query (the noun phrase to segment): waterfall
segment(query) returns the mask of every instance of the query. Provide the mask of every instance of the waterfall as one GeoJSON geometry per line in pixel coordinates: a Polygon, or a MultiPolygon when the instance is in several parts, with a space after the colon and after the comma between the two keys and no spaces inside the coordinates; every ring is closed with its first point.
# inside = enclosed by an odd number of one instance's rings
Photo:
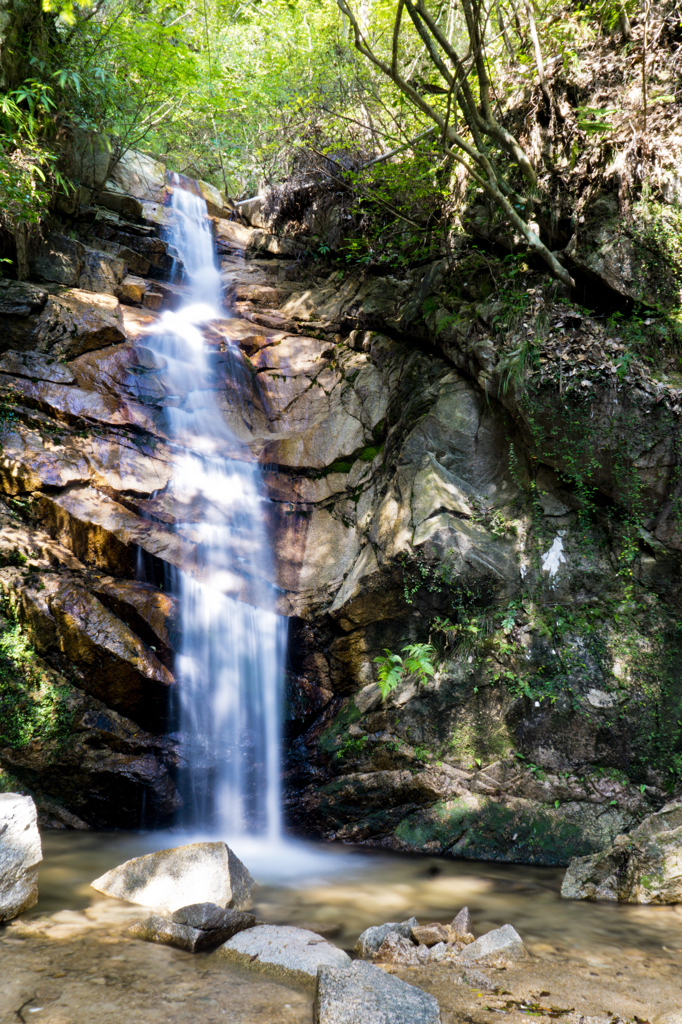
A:
{"type": "MultiPolygon", "coordinates": [[[[199,573],[171,570],[171,586],[179,598],[181,613],[181,641],[175,665],[179,696],[177,715],[185,767],[180,771],[179,786],[186,805],[181,823],[230,836],[266,836],[270,841],[280,837],[280,689],[286,634],[285,621],[262,603],[263,581],[273,580],[272,559],[264,525],[260,469],[254,462],[236,460],[225,454],[240,447],[220,409],[211,349],[201,330],[211,321],[222,318],[220,284],[204,199],[178,186],[172,194],[173,223],[170,240],[182,258],[187,297],[178,312],[164,312],[144,343],[152,352],[167,392],[166,425],[175,453],[172,479],[163,498],[166,508],[173,508],[176,532],[197,544],[199,573]],[[255,583],[260,585],[259,608],[247,601],[255,583]]],[[[230,345],[222,359],[235,376],[240,361],[230,345]]]]}

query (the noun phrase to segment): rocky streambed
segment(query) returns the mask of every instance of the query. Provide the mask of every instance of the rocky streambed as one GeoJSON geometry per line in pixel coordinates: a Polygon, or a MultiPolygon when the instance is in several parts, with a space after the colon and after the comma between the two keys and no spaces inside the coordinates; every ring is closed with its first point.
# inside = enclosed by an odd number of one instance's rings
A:
{"type": "MultiPolygon", "coordinates": [[[[682,953],[682,918],[676,908],[568,903],[559,899],[560,874],[555,869],[471,864],[433,858],[318,850],[301,845],[290,852],[299,862],[299,873],[284,880],[264,850],[250,869],[264,882],[254,888],[248,913],[264,924],[238,933],[244,937],[267,929],[304,935],[309,956],[324,948],[345,959],[364,955],[367,966],[435,998],[443,1024],[469,1017],[484,1024],[504,1019],[519,1024],[531,1015],[546,1020],[607,1022],[615,1020],[676,1021],[680,1006],[678,980],[682,953]],[[515,948],[497,949],[464,961],[459,954],[489,940],[514,921],[515,948]],[[440,955],[438,946],[463,924],[462,904],[470,906],[469,927],[478,941],[454,942],[451,955],[440,955]]],[[[314,987],[265,974],[250,951],[241,965],[210,950],[194,953],[133,937],[150,914],[143,906],[99,894],[89,883],[108,872],[119,878],[121,861],[178,842],[179,836],[49,832],[43,833],[45,859],[39,872],[40,902],[0,930],[0,1021],[44,1020],[50,1024],[90,1024],[94,1010],[103,1022],[188,1020],[309,1024],[313,1019],[314,987]]],[[[396,1019],[414,1024],[415,1016],[396,1019]]]]}

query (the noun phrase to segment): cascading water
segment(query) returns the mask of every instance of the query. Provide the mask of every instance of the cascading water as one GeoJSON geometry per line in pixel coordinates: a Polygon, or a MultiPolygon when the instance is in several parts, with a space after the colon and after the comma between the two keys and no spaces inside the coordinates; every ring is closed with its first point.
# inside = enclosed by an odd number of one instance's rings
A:
{"type": "MultiPolygon", "coordinates": [[[[177,312],[165,312],[145,342],[163,371],[164,384],[170,391],[166,408],[168,434],[174,443],[174,473],[165,498],[174,507],[177,532],[195,542],[199,553],[197,574],[173,570],[171,583],[180,601],[182,637],[175,668],[179,687],[179,719],[186,767],[178,780],[185,803],[184,825],[219,830],[224,836],[265,835],[270,841],[280,836],[280,684],[286,634],[284,620],[267,607],[258,607],[234,596],[245,592],[244,580],[267,581],[273,578],[269,547],[264,526],[259,467],[255,463],[232,459],[224,453],[239,447],[220,408],[211,351],[201,330],[211,321],[225,317],[220,310],[220,275],[216,266],[204,199],[176,186],[172,199],[174,225],[170,239],[181,255],[188,298],[177,312]]],[[[239,361],[229,348],[220,358],[237,374],[239,361]]]]}

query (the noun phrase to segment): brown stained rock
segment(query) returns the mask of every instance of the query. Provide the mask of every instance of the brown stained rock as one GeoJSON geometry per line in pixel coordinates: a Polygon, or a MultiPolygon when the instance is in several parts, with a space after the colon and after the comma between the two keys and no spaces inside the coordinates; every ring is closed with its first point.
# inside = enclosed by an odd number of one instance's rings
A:
{"type": "Polygon", "coordinates": [[[430,948],[440,943],[448,942],[448,934],[445,926],[439,923],[436,922],[423,925],[418,925],[412,929],[411,938],[418,945],[424,945],[430,948]]]}
{"type": "Polygon", "coordinates": [[[159,310],[162,304],[163,304],[164,298],[163,294],[159,291],[146,291],[142,300],[142,305],[146,308],[152,310],[159,310]]]}
{"type": "Polygon", "coordinates": [[[73,372],[54,356],[34,352],[9,350],[0,356],[0,373],[15,376],[26,377],[32,380],[40,380],[63,384],[72,384],[75,379],[73,372]]]}
{"type": "Polygon", "coordinates": [[[229,221],[218,217],[215,221],[216,227],[216,240],[222,243],[238,250],[246,250],[252,241],[255,232],[253,228],[244,226],[233,221],[229,221]]]}
{"type": "Polygon", "coordinates": [[[77,487],[56,495],[40,494],[36,499],[36,510],[41,522],[52,536],[74,552],[82,561],[118,575],[135,576],[139,548],[163,562],[193,573],[199,578],[204,578],[206,570],[199,563],[195,544],[160,524],[142,518],[93,488],[77,487]]]}
{"type": "Polygon", "coordinates": [[[66,658],[77,670],[82,688],[114,709],[147,727],[158,729],[165,724],[169,710],[170,690],[174,682],[173,677],[152,651],[131,630],[95,597],[82,587],[68,583],[61,586],[49,601],[49,607],[56,623],[59,647],[66,658]]]}
{"type": "Polygon", "coordinates": [[[115,293],[121,302],[128,304],[138,305],[142,303],[147,287],[146,281],[141,277],[129,274],[120,282],[115,293]]]}
{"type": "Polygon", "coordinates": [[[178,650],[180,624],[178,599],[150,585],[137,581],[128,581],[105,578],[90,584],[91,591],[138,635],[150,645],[157,648],[157,654],[162,661],[170,660],[171,652],[178,650]]]}

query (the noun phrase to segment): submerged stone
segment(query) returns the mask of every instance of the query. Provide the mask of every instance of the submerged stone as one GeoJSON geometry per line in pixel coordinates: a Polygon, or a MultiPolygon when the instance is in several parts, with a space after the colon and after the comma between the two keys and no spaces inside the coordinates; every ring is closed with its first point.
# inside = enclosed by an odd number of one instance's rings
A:
{"type": "Polygon", "coordinates": [[[201,903],[182,908],[171,916],[152,915],[144,921],[135,923],[127,929],[126,934],[131,937],[169,945],[192,952],[199,952],[214,948],[240,931],[254,926],[256,920],[254,915],[223,908],[211,903],[201,903]]]}
{"type": "Polygon", "coordinates": [[[170,913],[193,903],[209,902],[239,910],[248,903],[254,882],[247,869],[224,842],[194,843],[129,860],[106,873],[92,883],[93,887],[104,894],[170,913]]]}
{"type": "Polygon", "coordinates": [[[0,793],[0,922],[14,918],[37,903],[38,895],[38,866],[42,859],[42,847],[37,825],[36,808],[32,797],[13,793],[0,793]]]}
{"type": "Polygon", "coordinates": [[[356,961],[348,967],[324,967],[320,969],[318,987],[314,1009],[315,1024],[440,1024],[441,1016],[437,1000],[420,989],[386,973],[373,965],[360,961],[356,961]]]}

